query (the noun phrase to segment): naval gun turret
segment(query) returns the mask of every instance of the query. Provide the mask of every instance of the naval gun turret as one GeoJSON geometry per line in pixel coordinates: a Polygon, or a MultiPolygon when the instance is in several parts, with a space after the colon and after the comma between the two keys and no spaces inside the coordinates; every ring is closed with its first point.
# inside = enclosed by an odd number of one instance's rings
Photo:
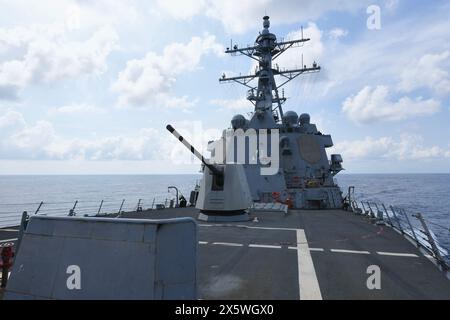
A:
{"type": "Polygon", "coordinates": [[[320,132],[307,113],[298,114],[294,111],[283,112],[283,106],[287,99],[283,92],[279,95],[280,88],[300,75],[318,72],[322,69],[316,61],[309,66],[303,64],[300,68],[290,70],[272,66],[272,62],[288,49],[301,46],[311,39],[303,37],[303,30],[301,39],[279,41],[275,35],[269,31],[270,23],[268,16],[263,16],[263,28],[252,46],[244,47],[232,46],[224,52],[234,55],[242,55],[257,61],[258,64],[253,74],[228,77],[224,74],[220,77],[219,82],[235,82],[247,87],[247,99],[255,108],[248,119],[242,115],[235,115],[231,121],[231,127],[224,131],[219,139],[208,144],[208,149],[211,153],[210,163],[172,127],[168,124],[167,129],[195,155],[203,164],[203,177],[196,206],[201,212],[200,219],[225,221],[247,219],[246,211],[254,202],[265,203],[280,202],[297,209],[319,209],[342,208],[343,204],[342,192],[333,177],[342,170],[342,157],[337,153],[328,158],[326,149],[333,146],[331,136],[320,132]],[[276,76],[282,79],[279,85],[275,80],[276,76]]]}
{"type": "Polygon", "coordinates": [[[230,221],[245,221],[249,220],[247,209],[251,206],[252,202],[251,195],[244,170],[242,165],[234,163],[215,164],[211,163],[169,124],[165,127],[176,138],[195,156],[201,161],[204,166],[203,175],[196,204],[196,208],[201,210],[198,219],[206,221],[219,221],[223,222],[230,221]]]}
{"type": "MultiPolygon", "coordinates": [[[[245,56],[258,62],[254,74],[227,77],[224,73],[218,82],[234,82],[247,87],[247,99],[255,107],[248,120],[242,115],[235,115],[231,122],[231,131],[240,133],[235,135],[258,141],[258,150],[251,149],[252,142],[245,146],[245,154],[241,159],[249,159],[254,155],[267,155],[270,148],[273,158],[273,150],[278,151],[277,158],[278,170],[272,170],[272,174],[261,174],[261,169],[266,165],[262,161],[242,164],[253,202],[283,202],[294,208],[304,209],[341,208],[343,204],[342,191],[332,178],[343,169],[341,155],[335,154],[328,158],[326,148],[332,147],[333,143],[330,135],[321,133],[311,121],[310,114],[304,113],[299,116],[295,111],[283,112],[283,107],[287,99],[280,90],[284,85],[301,75],[319,72],[321,68],[315,60],[309,67],[301,61],[301,68],[289,69],[280,68],[277,63],[274,67],[272,62],[289,49],[302,46],[311,39],[303,37],[303,28],[299,39],[278,40],[275,34],[269,31],[270,25],[269,16],[263,16],[263,28],[252,45],[244,47],[233,45],[224,51],[234,56],[245,56]],[[268,141],[266,150],[261,150],[259,144],[261,140],[260,131],[270,131],[272,138],[276,132],[279,138],[268,141]],[[278,85],[274,78],[278,78],[282,81],[278,85]]],[[[225,133],[220,139],[226,141],[225,133]]],[[[232,158],[225,161],[237,161],[232,158]]]]}

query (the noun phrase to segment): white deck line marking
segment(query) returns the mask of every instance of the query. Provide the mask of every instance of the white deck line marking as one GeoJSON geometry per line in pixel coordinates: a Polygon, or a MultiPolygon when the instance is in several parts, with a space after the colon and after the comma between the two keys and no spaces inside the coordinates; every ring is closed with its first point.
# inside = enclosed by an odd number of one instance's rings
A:
{"type": "MultiPolygon", "coordinates": [[[[311,251],[323,252],[325,250],[322,248],[309,248],[310,252],[311,251]]],[[[293,246],[289,246],[288,249],[297,250],[298,248],[293,246]]]]}
{"type": "Polygon", "coordinates": [[[236,243],[220,242],[214,242],[211,244],[216,245],[231,246],[240,247],[244,245],[242,244],[236,243]]]}
{"type": "Polygon", "coordinates": [[[268,248],[281,249],[282,247],[278,245],[271,245],[255,244],[250,244],[247,246],[255,248],[268,248]]]}
{"type": "Polygon", "coordinates": [[[202,244],[208,244],[208,242],[206,241],[200,241],[197,243],[202,244]]]}
{"type": "Polygon", "coordinates": [[[14,238],[10,239],[0,240],[0,243],[9,242],[18,240],[18,238],[14,238]]]}
{"type": "Polygon", "coordinates": [[[402,253],[386,252],[378,252],[376,253],[380,255],[391,256],[408,257],[418,257],[418,255],[409,253],[402,253]]]}
{"type": "Polygon", "coordinates": [[[298,268],[299,288],[299,294],[300,300],[322,300],[320,289],[317,278],[312,259],[304,230],[300,229],[296,229],[297,243],[298,268]]]}
{"type": "Polygon", "coordinates": [[[363,254],[370,254],[370,252],[366,251],[349,250],[339,249],[330,249],[331,252],[342,253],[346,253],[363,254]]]}
{"type": "Polygon", "coordinates": [[[292,228],[287,228],[267,227],[259,227],[243,225],[239,225],[223,224],[210,225],[208,224],[198,224],[198,226],[203,227],[235,227],[251,229],[271,230],[280,230],[291,231],[295,231],[298,229],[292,228]]]}

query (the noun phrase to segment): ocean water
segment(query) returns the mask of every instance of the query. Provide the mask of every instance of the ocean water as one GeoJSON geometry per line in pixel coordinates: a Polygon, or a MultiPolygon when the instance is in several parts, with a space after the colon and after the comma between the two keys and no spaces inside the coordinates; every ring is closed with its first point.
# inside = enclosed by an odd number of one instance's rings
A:
{"type": "Polygon", "coordinates": [[[401,207],[411,212],[415,213],[420,212],[428,219],[435,222],[439,222],[450,228],[450,174],[343,174],[336,177],[338,183],[345,194],[347,194],[348,186],[355,186],[355,195],[358,200],[366,200],[377,201],[401,207]]]}
{"type": "Polygon", "coordinates": [[[410,218],[411,222],[414,226],[419,226],[419,222],[415,218],[411,218],[411,214],[421,213],[426,220],[429,227],[434,233],[443,247],[450,250],[450,174],[341,174],[335,178],[343,191],[346,195],[349,186],[355,186],[355,198],[358,200],[380,202],[385,204],[399,207],[404,209],[410,218]]]}
{"type": "MultiPolygon", "coordinates": [[[[168,199],[174,198],[175,190],[168,191],[168,186],[176,186],[185,197],[189,200],[189,194],[201,176],[197,175],[117,175],[43,176],[0,176],[0,227],[18,225],[22,211],[34,213],[40,202],[45,201],[39,212],[49,215],[67,214],[77,199],[78,201],[75,211],[79,214],[96,214],[99,210],[101,199],[103,203],[100,212],[118,212],[123,199],[125,200],[122,210],[134,210],[141,198],[141,204],[144,208],[148,208],[157,203],[163,203],[168,199]]],[[[425,218],[432,223],[430,227],[445,247],[450,248],[450,180],[450,174],[340,174],[335,178],[345,195],[349,185],[355,186],[355,195],[358,200],[379,201],[389,205],[395,205],[403,208],[409,213],[422,213],[425,218]]]]}
{"type": "Polygon", "coordinates": [[[77,201],[75,212],[79,215],[97,215],[102,199],[103,203],[100,212],[105,213],[118,212],[124,199],[122,210],[135,210],[138,204],[139,199],[141,199],[140,205],[144,208],[151,208],[152,204],[163,203],[175,198],[176,190],[167,190],[170,185],[178,188],[180,193],[189,200],[190,192],[201,178],[200,174],[194,175],[60,175],[39,176],[35,175],[7,176],[0,176],[0,227],[16,225],[20,222],[22,212],[35,213],[41,201],[45,202],[38,211],[42,214],[53,215],[67,215],[77,201]]]}

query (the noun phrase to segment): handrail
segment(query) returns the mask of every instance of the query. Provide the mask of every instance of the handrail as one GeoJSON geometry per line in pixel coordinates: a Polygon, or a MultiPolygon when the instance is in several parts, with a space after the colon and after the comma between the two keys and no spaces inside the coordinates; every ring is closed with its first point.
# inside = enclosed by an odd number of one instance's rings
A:
{"type": "MultiPolygon", "coordinates": [[[[380,201],[359,201],[361,208],[352,194],[352,202],[346,203],[345,207],[349,208],[352,212],[366,216],[372,219],[377,218],[377,224],[385,224],[401,233],[401,234],[410,238],[419,248],[423,248],[428,254],[434,258],[443,271],[450,271],[450,248],[439,242],[432,230],[429,226],[433,226],[450,232],[450,228],[439,224],[423,217],[422,213],[418,212],[410,214],[403,208],[391,205],[387,206],[380,201]],[[376,216],[373,209],[376,208],[376,216]],[[411,216],[417,220],[410,219],[411,216]]],[[[344,200],[347,201],[348,197],[344,200]]]]}
{"type": "Polygon", "coordinates": [[[35,214],[39,215],[58,216],[68,215],[72,209],[75,216],[80,216],[84,215],[91,216],[112,214],[119,215],[123,212],[132,212],[139,211],[138,206],[143,211],[155,209],[156,205],[162,204],[165,207],[170,207],[171,203],[175,206],[176,201],[170,193],[166,196],[161,195],[147,198],[140,197],[140,202],[138,199],[134,200],[127,198],[114,199],[110,197],[106,197],[97,201],[93,200],[62,201],[48,202],[47,201],[20,203],[10,203],[4,204],[0,203],[0,228],[16,226],[20,225],[22,213],[26,211],[31,215],[35,214]]]}

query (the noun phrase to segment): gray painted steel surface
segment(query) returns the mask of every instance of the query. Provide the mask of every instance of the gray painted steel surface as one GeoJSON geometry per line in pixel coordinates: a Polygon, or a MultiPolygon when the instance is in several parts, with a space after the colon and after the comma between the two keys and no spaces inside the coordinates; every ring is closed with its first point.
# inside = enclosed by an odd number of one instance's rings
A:
{"type": "MultiPolygon", "coordinates": [[[[295,247],[308,245],[322,299],[450,299],[450,282],[426,255],[399,233],[387,226],[380,226],[366,216],[340,210],[289,210],[287,214],[280,212],[252,211],[248,222],[206,223],[198,222],[197,277],[197,298],[205,299],[303,299],[307,293],[308,288],[305,284],[304,258],[295,247]],[[367,268],[372,265],[378,265],[381,270],[381,290],[369,290],[366,285],[368,275],[367,268]],[[296,236],[296,230],[304,230],[306,239],[300,241],[296,236]]],[[[164,219],[186,217],[197,217],[199,210],[190,207],[147,211],[132,213],[124,213],[124,219],[164,219]]],[[[9,239],[17,236],[17,232],[0,230],[0,239],[9,239]]]]}
{"type": "MultiPolygon", "coordinates": [[[[218,81],[233,81],[245,86],[248,90],[247,98],[255,108],[248,118],[239,114],[234,116],[231,121],[231,128],[224,130],[220,138],[209,143],[208,149],[211,153],[211,159],[207,160],[181,138],[179,140],[206,164],[203,169],[203,180],[197,205],[199,209],[225,211],[239,204],[237,209],[241,209],[246,202],[235,196],[229,186],[215,191],[211,175],[218,175],[213,172],[223,168],[225,180],[233,180],[230,184],[243,193],[247,193],[247,184],[252,202],[283,202],[295,208],[306,209],[342,208],[343,204],[342,192],[332,178],[342,170],[342,157],[338,155],[327,156],[326,148],[333,147],[332,136],[318,132],[316,125],[310,122],[310,116],[306,114],[297,115],[295,111],[282,112],[286,97],[280,95],[279,89],[289,81],[304,73],[318,72],[320,68],[315,62],[308,68],[305,64],[301,69],[291,70],[282,69],[272,63],[274,59],[291,47],[311,40],[307,38],[287,41],[278,41],[276,35],[269,31],[270,24],[269,17],[265,16],[263,20],[263,29],[256,38],[253,46],[241,48],[236,45],[226,49],[226,53],[244,55],[258,62],[254,74],[227,78],[225,74],[218,81]],[[229,175],[226,171],[234,163],[242,164],[243,175],[229,175]],[[217,198],[220,193],[220,208],[211,199],[217,198]],[[267,169],[270,162],[271,173],[262,174],[262,170],[267,169]],[[281,84],[276,84],[275,76],[281,76],[281,84]],[[274,157],[268,161],[260,159],[269,157],[274,157]]],[[[168,130],[174,133],[172,127],[168,125],[168,130]]]]}
{"type": "Polygon", "coordinates": [[[157,220],[57,217],[34,216],[30,220],[14,264],[4,299],[196,299],[197,223],[192,218],[180,218],[164,220],[157,220]],[[67,282],[71,273],[67,271],[74,265],[80,267],[80,289],[69,289],[67,282]]]}
{"type": "MultiPolygon", "coordinates": [[[[415,246],[392,228],[377,225],[369,218],[342,210],[289,210],[287,214],[279,212],[251,212],[249,222],[219,223],[199,223],[198,240],[198,297],[203,299],[303,299],[308,293],[307,278],[309,273],[305,269],[304,259],[294,247],[308,244],[322,299],[450,299],[450,282],[440,270],[415,246]],[[366,285],[368,277],[367,268],[373,264],[381,268],[381,290],[370,290],[366,285]],[[296,230],[304,230],[307,239],[299,240],[296,236],[296,230]]],[[[126,218],[167,218],[188,216],[197,217],[198,210],[191,208],[174,208],[125,214],[126,218]]]]}

